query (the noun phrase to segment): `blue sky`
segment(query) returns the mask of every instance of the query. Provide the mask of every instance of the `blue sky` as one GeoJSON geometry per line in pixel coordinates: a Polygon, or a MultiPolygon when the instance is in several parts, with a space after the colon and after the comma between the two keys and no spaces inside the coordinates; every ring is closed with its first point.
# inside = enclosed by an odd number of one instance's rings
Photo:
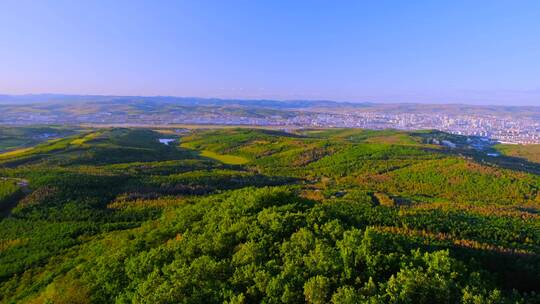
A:
{"type": "Polygon", "coordinates": [[[111,94],[120,95],[165,95],[233,98],[319,99],[353,101],[499,104],[510,105],[540,105],[540,1],[233,1],[97,1],[47,1],[5,0],[0,2],[0,93],[18,94],[35,93],[111,94]]]}

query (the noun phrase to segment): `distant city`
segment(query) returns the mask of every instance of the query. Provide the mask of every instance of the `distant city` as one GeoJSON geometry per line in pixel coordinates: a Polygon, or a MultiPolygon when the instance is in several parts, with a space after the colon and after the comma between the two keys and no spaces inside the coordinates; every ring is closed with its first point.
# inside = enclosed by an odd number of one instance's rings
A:
{"type": "Polygon", "coordinates": [[[288,101],[284,102],[267,100],[231,100],[165,97],[72,96],[66,95],[32,95],[31,97],[19,96],[0,96],[0,124],[8,125],[57,124],[70,125],[87,124],[164,125],[187,124],[272,126],[284,129],[337,127],[342,128],[393,129],[412,130],[435,129],[455,134],[484,137],[504,143],[535,144],[540,143],[540,107],[512,107],[449,105],[351,103],[342,103],[327,101],[288,101]]]}
{"type": "Polygon", "coordinates": [[[301,115],[285,121],[296,124],[319,127],[354,127],[372,129],[385,129],[389,128],[409,130],[436,129],[454,134],[485,137],[496,140],[502,143],[510,143],[531,144],[540,143],[540,121],[533,119],[518,119],[485,115],[467,114],[432,114],[414,113],[388,114],[377,112],[371,112],[367,113],[357,112],[358,113],[342,114],[310,113],[306,115],[301,115]]]}

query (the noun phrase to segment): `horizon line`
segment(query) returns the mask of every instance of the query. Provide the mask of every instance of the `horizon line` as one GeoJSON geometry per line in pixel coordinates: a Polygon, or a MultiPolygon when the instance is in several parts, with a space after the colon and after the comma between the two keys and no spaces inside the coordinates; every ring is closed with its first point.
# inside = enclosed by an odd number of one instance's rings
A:
{"type": "MultiPolygon", "coordinates": [[[[237,98],[233,97],[210,97],[190,96],[168,95],[131,95],[109,94],[59,93],[34,93],[12,94],[0,93],[0,97],[19,97],[19,98],[27,96],[52,96],[75,97],[106,97],[137,98],[171,98],[212,100],[231,101],[271,101],[288,103],[297,102],[327,102],[341,104],[360,104],[383,105],[408,105],[453,106],[489,107],[532,108],[540,108],[540,105],[512,105],[490,104],[480,104],[461,102],[443,102],[439,103],[435,102],[395,102],[373,101],[344,101],[328,99],[294,99],[272,98],[251,98],[241,97],[237,98]]],[[[1,100],[0,99],[0,104],[3,104],[1,100]]]]}

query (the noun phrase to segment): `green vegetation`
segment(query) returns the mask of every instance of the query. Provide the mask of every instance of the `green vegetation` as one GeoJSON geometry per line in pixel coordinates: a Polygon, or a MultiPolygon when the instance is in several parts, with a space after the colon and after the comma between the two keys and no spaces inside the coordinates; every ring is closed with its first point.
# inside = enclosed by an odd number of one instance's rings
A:
{"type": "Polygon", "coordinates": [[[0,153],[17,149],[37,144],[38,143],[49,139],[61,137],[73,133],[73,131],[67,128],[61,127],[0,127],[0,153]]]}
{"type": "Polygon", "coordinates": [[[413,133],[392,130],[376,131],[347,129],[305,130],[294,134],[260,129],[194,130],[180,139],[180,146],[168,146],[158,142],[163,135],[149,129],[113,129],[89,130],[38,143],[19,153],[0,154],[0,303],[540,303],[540,176],[534,173],[540,166],[529,162],[525,171],[521,158],[502,156],[494,163],[481,152],[461,147],[450,149],[433,143],[433,138],[466,144],[465,138],[429,131],[413,133]]]}
{"type": "Polygon", "coordinates": [[[504,144],[496,145],[496,149],[505,155],[526,159],[526,160],[537,163],[540,163],[540,145],[525,145],[527,146],[520,145],[504,144]]]}

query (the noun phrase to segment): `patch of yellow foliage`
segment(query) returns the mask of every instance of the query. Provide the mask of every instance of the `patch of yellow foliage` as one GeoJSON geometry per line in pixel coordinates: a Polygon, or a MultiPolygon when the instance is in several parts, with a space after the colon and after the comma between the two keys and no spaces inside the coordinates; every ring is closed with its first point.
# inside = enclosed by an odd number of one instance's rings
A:
{"type": "Polygon", "coordinates": [[[72,145],[81,145],[85,143],[98,137],[101,133],[102,132],[95,132],[88,134],[80,138],[78,138],[72,141],[71,142],[72,145]]]}
{"type": "Polygon", "coordinates": [[[7,158],[21,155],[33,149],[34,148],[31,147],[27,148],[23,148],[14,150],[0,154],[0,159],[5,158],[7,158]]]}
{"type": "Polygon", "coordinates": [[[0,240],[0,251],[3,251],[9,248],[19,245],[23,244],[27,241],[26,240],[20,239],[13,239],[9,240],[0,240]]]}
{"type": "Polygon", "coordinates": [[[238,156],[223,154],[219,154],[212,151],[207,150],[203,150],[200,155],[206,157],[214,159],[219,161],[225,164],[234,165],[239,165],[247,163],[249,160],[245,158],[238,156]]]}

